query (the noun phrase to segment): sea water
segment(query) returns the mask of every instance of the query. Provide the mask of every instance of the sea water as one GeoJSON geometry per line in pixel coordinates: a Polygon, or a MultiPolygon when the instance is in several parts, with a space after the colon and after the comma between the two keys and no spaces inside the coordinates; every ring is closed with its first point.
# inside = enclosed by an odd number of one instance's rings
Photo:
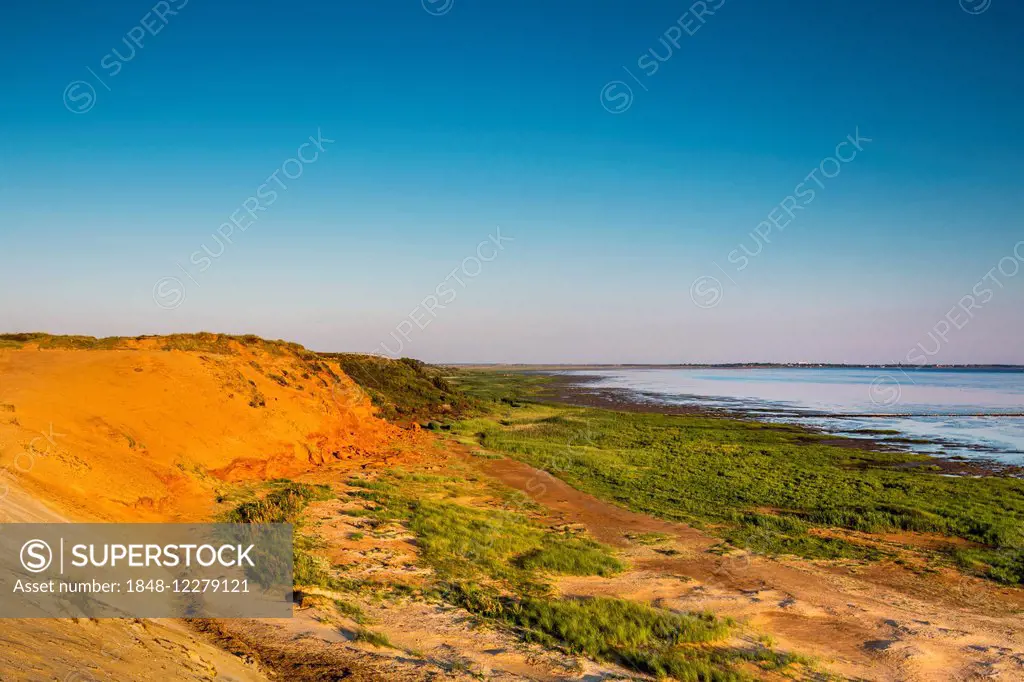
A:
{"type": "Polygon", "coordinates": [[[1024,371],[1010,369],[878,368],[786,368],[640,369],[600,369],[567,373],[599,377],[585,387],[625,390],[637,399],[658,404],[718,408],[742,413],[770,421],[803,424],[837,434],[896,443],[914,451],[940,455],[995,460],[1003,464],[1024,465],[1024,371]]]}

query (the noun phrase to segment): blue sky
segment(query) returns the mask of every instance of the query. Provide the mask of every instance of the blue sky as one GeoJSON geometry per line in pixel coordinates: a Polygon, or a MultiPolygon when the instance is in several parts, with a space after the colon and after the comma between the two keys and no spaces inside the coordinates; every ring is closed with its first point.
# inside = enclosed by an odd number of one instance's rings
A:
{"type": "Polygon", "coordinates": [[[12,4],[0,31],[0,48],[8,66],[0,111],[0,328],[104,335],[209,330],[287,338],[321,350],[391,350],[433,361],[609,362],[776,361],[896,362],[939,327],[946,332],[934,362],[1024,362],[1024,262],[1021,181],[1024,177],[1023,6],[1010,0],[778,2],[445,1],[315,2],[45,2],[12,4]],[[739,270],[736,253],[757,252],[756,228],[855,131],[870,141],[831,178],[819,178],[815,196],[739,270]],[[311,136],[330,139],[313,162],[285,166],[298,176],[225,247],[212,236],[311,136]],[[966,320],[955,309],[998,264],[986,304],[975,304],[966,320]],[[499,230],[507,239],[491,261],[476,261],[478,246],[499,230]],[[203,246],[219,255],[202,271],[203,246]]]}

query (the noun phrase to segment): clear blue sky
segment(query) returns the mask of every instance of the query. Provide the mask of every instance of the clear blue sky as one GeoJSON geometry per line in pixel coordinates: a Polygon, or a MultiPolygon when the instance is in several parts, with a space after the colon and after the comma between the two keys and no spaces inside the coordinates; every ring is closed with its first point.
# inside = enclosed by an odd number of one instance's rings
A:
{"type": "Polygon", "coordinates": [[[956,312],[934,362],[1024,362],[1024,270],[1014,275],[1014,246],[1024,239],[1024,6],[1015,0],[963,0],[945,0],[797,2],[737,0],[692,2],[577,0],[409,0],[293,2],[183,0],[93,3],[44,1],[9,4],[0,31],[5,74],[0,113],[0,329],[103,335],[209,330],[287,338],[321,350],[374,350],[382,342],[403,354],[435,361],[899,361],[917,344],[936,347],[928,333],[1005,257],[998,287],[966,317],[956,312]],[[755,229],[856,129],[870,141],[796,213],[740,271],[741,245],[756,253],[755,229]],[[221,248],[211,235],[318,130],[332,141],[291,181],[250,227],[244,211],[230,243],[203,271],[203,246],[216,254],[221,248]],[[506,238],[496,258],[477,267],[477,247],[499,228],[506,238]]]}

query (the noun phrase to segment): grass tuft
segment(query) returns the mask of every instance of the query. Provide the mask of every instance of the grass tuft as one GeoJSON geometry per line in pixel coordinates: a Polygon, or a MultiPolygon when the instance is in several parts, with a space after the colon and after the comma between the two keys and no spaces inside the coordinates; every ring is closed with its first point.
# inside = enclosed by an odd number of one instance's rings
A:
{"type": "Polygon", "coordinates": [[[353,632],[353,641],[364,642],[379,648],[395,648],[387,636],[382,633],[373,631],[363,628],[356,628],[353,632]]]}
{"type": "Polygon", "coordinates": [[[281,483],[271,484],[274,488],[263,498],[242,503],[228,513],[225,520],[230,523],[292,523],[310,502],[332,499],[333,493],[329,485],[311,485],[288,481],[281,483]]]}
{"type": "Polygon", "coordinates": [[[728,668],[735,657],[727,652],[692,646],[719,641],[729,634],[731,624],[707,614],[680,614],[624,600],[604,598],[555,600],[533,597],[518,598],[503,596],[493,590],[466,583],[453,583],[445,587],[446,599],[481,617],[502,623],[515,629],[527,640],[551,647],[561,647],[572,653],[622,664],[639,671],[660,676],[670,675],[681,680],[710,680],[723,682],[742,679],[741,675],[728,668]]]}

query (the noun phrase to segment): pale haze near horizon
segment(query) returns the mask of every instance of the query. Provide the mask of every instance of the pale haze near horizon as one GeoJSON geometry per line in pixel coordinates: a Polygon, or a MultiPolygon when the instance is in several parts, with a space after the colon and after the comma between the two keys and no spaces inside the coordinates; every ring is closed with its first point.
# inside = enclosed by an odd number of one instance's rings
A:
{"type": "Polygon", "coordinates": [[[974,294],[987,272],[1024,268],[1024,145],[1022,76],[1024,5],[998,1],[975,16],[950,3],[835,2],[801,6],[726,2],[649,76],[650,49],[665,55],[664,35],[682,11],[675,2],[619,3],[456,3],[445,16],[430,16],[419,3],[341,3],[317,7],[319,26],[330,26],[330,38],[310,40],[307,12],[297,7],[256,0],[245,5],[191,3],[112,77],[102,65],[142,13],[134,3],[71,4],[56,14],[39,3],[16,3],[0,31],[0,48],[12,63],[0,118],[0,330],[101,335],[216,331],[294,340],[316,350],[369,352],[383,348],[433,362],[624,363],[747,362],[903,363],[920,343],[931,363],[1024,363],[1024,273],[1000,274],[988,297],[974,294]],[[201,272],[203,250],[220,251],[214,235],[307,140],[321,135],[331,141],[264,213],[201,272]],[[499,229],[513,240],[451,296],[437,296],[441,283],[499,229]],[[627,111],[609,112],[602,87],[625,76],[624,67],[643,80],[627,111]],[[818,192],[786,225],[755,236],[803,182],[818,192]],[[82,85],[62,102],[68,83],[93,80],[93,72],[108,76],[87,112],[82,85]],[[807,175],[840,152],[853,157],[819,187],[807,175]],[[170,277],[181,281],[184,297],[170,310],[155,292],[170,277]]]}

